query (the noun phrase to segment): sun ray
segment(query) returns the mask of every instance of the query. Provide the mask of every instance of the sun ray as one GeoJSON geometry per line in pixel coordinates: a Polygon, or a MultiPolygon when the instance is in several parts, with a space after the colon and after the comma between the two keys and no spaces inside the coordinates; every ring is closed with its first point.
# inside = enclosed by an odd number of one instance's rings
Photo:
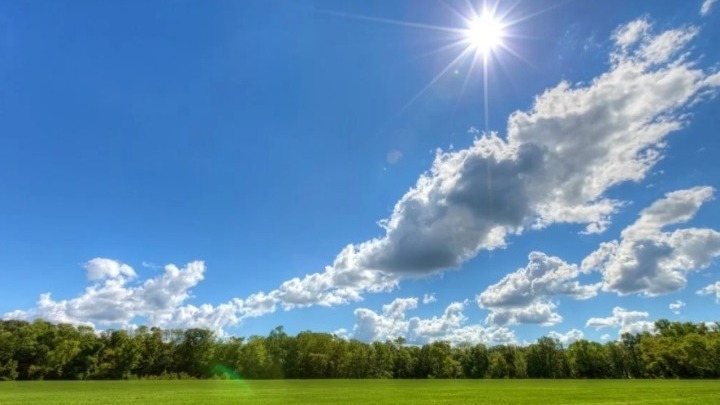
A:
{"type": "Polygon", "coordinates": [[[432,30],[452,34],[440,40],[449,42],[420,55],[420,58],[459,48],[458,54],[423,86],[398,112],[383,125],[381,131],[406,111],[435,84],[463,59],[470,57],[469,65],[458,94],[456,103],[460,102],[470,82],[470,77],[478,69],[482,69],[483,114],[485,131],[490,129],[490,93],[491,65],[499,62],[502,69],[506,68],[500,54],[509,54],[533,68],[537,69],[512,46],[513,40],[526,37],[513,31],[513,26],[565,4],[568,0],[536,11],[530,14],[518,15],[517,10],[521,0],[516,0],[512,4],[504,3],[502,8],[499,0],[481,0],[474,5],[472,0],[463,0],[459,9],[443,0],[439,3],[459,19],[463,26],[453,27],[367,16],[328,10],[318,10],[319,13],[345,18],[418,29],[432,30]]]}
{"type": "MultiPolygon", "coordinates": [[[[463,19],[465,19],[465,14],[464,14],[456,8],[452,6],[445,1],[440,1],[440,3],[450,11],[457,17],[462,20],[463,19]]],[[[468,4],[466,0],[466,5],[470,4],[469,3],[468,4]]]]}
{"type": "Polygon", "coordinates": [[[552,5],[537,11],[533,13],[525,14],[518,18],[517,19],[507,20],[507,25],[515,25],[538,16],[569,3],[573,2],[575,0],[565,0],[552,5]]]}
{"type": "Polygon", "coordinates": [[[483,54],[483,92],[484,114],[484,127],[485,131],[489,131],[489,119],[488,90],[488,54],[483,54]]]}
{"type": "Polygon", "coordinates": [[[414,28],[434,30],[458,34],[462,34],[463,30],[459,28],[441,26],[429,24],[409,22],[383,18],[366,16],[329,10],[324,10],[317,10],[318,13],[332,15],[351,19],[367,21],[414,28]]]}
{"type": "Polygon", "coordinates": [[[459,42],[455,41],[441,46],[423,53],[418,56],[419,58],[423,58],[450,50],[454,48],[460,48],[464,49],[465,45],[459,42]]]}
{"type": "MultiPolygon", "coordinates": [[[[501,44],[502,49],[512,55],[519,60],[523,62],[529,67],[537,71],[539,71],[539,67],[535,65],[524,57],[510,46],[505,44],[501,44]]],[[[502,63],[502,62],[499,58],[498,60],[502,63]]]]}
{"type": "Polygon", "coordinates": [[[401,114],[408,108],[420,97],[453,67],[456,63],[466,56],[471,50],[467,48],[456,57],[449,63],[436,75],[432,79],[410,100],[401,108],[397,115],[401,114]]]}
{"type": "Polygon", "coordinates": [[[506,23],[496,16],[497,12],[497,2],[489,6],[485,2],[480,13],[473,11],[470,16],[466,21],[467,27],[464,40],[467,44],[466,50],[473,50],[476,59],[479,54],[482,58],[483,92],[483,104],[484,130],[489,131],[489,65],[491,59],[498,48],[504,49],[504,43],[506,23]]]}
{"type": "Polygon", "coordinates": [[[467,72],[461,88],[460,94],[458,100],[464,94],[467,84],[474,70],[478,60],[478,54],[474,52],[470,66],[467,72]]]}

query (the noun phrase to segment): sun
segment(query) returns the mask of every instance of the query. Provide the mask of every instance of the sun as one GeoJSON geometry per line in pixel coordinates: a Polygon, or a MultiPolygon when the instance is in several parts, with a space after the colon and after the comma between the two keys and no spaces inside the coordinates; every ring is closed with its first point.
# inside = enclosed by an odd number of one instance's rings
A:
{"type": "Polygon", "coordinates": [[[396,115],[400,115],[439,81],[450,74],[457,76],[464,70],[464,75],[457,100],[460,100],[472,76],[478,71],[482,73],[485,130],[489,130],[489,114],[490,94],[488,89],[491,81],[491,71],[495,62],[502,62],[508,54],[532,66],[515,48],[519,38],[516,25],[554,8],[555,6],[536,11],[531,14],[524,14],[520,11],[515,11],[517,4],[506,9],[500,6],[501,0],[459,0],[458,3],[465,3],[466,7],[458,9],[451,5],[440,2],[458,18],[459,25],[448,26],[422,22],[414,22],[358,15],[325,10],[322,13],[376,23],[395,25],[407,28],[434,31],[443,37],[445,44],[429,52],[428,55],[452,50],[457,52],[400,110],[396,115]]]}
{"type": "Polygon", "coordinates": [[[489,14],[484,14],[470,22],[465,34],[465,38],[469,45],[478,52],[485,54],[489,53],[497,47],[502,45],[502,41],[504,36],[504,28],[500,20],[489,14]]]}

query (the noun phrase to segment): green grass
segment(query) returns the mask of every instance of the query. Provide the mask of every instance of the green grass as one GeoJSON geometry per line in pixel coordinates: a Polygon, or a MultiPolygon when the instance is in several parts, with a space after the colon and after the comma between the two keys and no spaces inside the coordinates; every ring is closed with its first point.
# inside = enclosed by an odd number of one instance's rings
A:
{"type": "Polygon", "coordinates": [[[604,404],[720,404],[720,381],[654,380],[598,380],[594,381],[572,380],[292,380],[270,381],[207,381],[105,381],[83,382],[0,382],[0,404],[32,405],[37,404],[133,404],[346,404],[604,404]]]}

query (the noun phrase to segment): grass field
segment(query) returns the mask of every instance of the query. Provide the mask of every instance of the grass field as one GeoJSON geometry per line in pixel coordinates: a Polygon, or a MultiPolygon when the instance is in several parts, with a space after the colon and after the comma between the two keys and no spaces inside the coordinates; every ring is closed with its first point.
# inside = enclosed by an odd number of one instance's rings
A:
{"type": "Polygon", "coordinates": [[[599,380],[593,381],[571,380],[314,380],[255,381],[129,381],[63,382],[0,382],[0,404],[59,404],[267,404],[467,404],[471,403],[508,404],[720,404],[720,381],[642,380],[599,380]]]}

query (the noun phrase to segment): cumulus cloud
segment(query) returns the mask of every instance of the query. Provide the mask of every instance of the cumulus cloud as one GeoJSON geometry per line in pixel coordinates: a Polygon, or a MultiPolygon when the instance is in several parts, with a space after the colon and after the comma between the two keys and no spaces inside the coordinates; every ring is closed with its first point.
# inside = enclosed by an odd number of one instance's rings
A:
{"type": "Polygon", "coordinates": [[[469,148],[448,152],[438,151],[432,166],[396,204],[390,217],[381,222],[386,235],[346,248],[351,250],[353,261],[346,261],[344,269],[355,271],[373,270],[403,276],[418,276],[458,266],[481,251],[505,247],[507,235],[518,234],[529,228],[537,229],[556,223],[585,223],[585,232],[594,233],[603,231],[622,202],[606,198],[605,192],[615,185],[629,181],[640,181],[663,155],[664,141],[669,134],[682,128],[685,123],[682,110],[718,86],[713,76],[697,68],[686,56],[687,44],[697,33],[697,29],[689,27],[653,34],[650,22],[641,19],[622,27],[614,35],[616,46],[610,57],[611,69],[584,86],[563,82],[539,95],[530,111],[517,111],[508,118],[506,138],[494,133],[479,135],[469,148]]]}
{"type": "MultiPolygon", "coordinates": [[[[21,316],[54,312],[80,321],[79,314],[87,314],[95,322],[128,322],[138,314],[148,314],[154,308],[153,320],[162,324],[209,321],[228,324],[274,312],[279,306],[286,310],[315,305],[336,305],[360,301],[365,293],[393,290],[402,278],[422,276],[457,267],[481,251],[506,247],[508,236],[561,223],[583,224],[585,233],[600,233],[608,227],[611,217],[623,203],[606,197],[606,192],[618,183],[642,181],[663,155],[664,142],[669,134],[682,128],[686,122],[685,108],[715,93],[720,85],[720,73],[703,72],[687,54],[689,42],[699,31],[691,26],[654,34],[651,22],[641,18],[617,29],[613,36],[615,46],[609,57],[609,70],[585,84],[560,83],[537,97],[529,111],[516,111],[508,118],[505,136],[474,131],[476,138],[470,147],[455,151],[438,151],[431,167],[395,205],[390,217],[380,222],[384,232],[383,236],[345,247],[324,271],[288,280],[274,290],[232,300],[218,306],[180,306],[187,298],[187,282],[161,284],[165,281],[156,279],[148,287],[126,285],[132,277],[127,268],[93,267],[91,279],[97,282],[82,295],[71,300],[55,301],[47,294],[34,310],[16,312],[21,316]],[[125,299],[128,303],[98,311],[84,303],[91,294],[101,300],[125,299]],[[162,291],[176,288],[181,290],[177,298],[162,291]]],[[[497,324],[530,321],[548,324],[560,322],[554,303],[541,297],[522,310],[504,313],[502,308],[493,312],[497,324]]],[[[687,239],[682,243],[689,258],[711,236],[695,230],[674,237],[687,239]]],[[[646,287],[608,279],[604,288],[622,291],[637,291],[646,287]]],[[[186,271],[167,271],[161,277],[186,277],[186,271]]],[[[464,333],[479,335],[480,330],[468,329],[464,333]]],[[[190,279],[190,287],[203,278],[190,279]]]]}
{"type": "Polygon", "coordinates": [[[285,310],[315,306],[330,306],[341,305],[362,300],[362,294],[369,292],[373,293],[390,291],[397,286],[398,278],[394,275],[382,272],[367,270],[350,271],[346,266],[344,262],[354,260],[352,249],[345,249],[336,259],[333,266],[327,266],[325,272],[308,274],[302,278],[296,277],[282,283],[278,288],[267,293],[263,292],[255,293],[243,300],[241,319],[256,317],[275,312],[279,305],[285,310]]]}
{"type": "Polygon", "coordinates": [[[548,332],[548,337],[556,339],[565,346],[567,346],[576,341],[580,340],[584,338],[584,333],[577,329],[573,329],[565,333],[559,333],[555,331],[548,332]]]}
{"type": "Polygon", "coordinates": [[[511,342],[515,341],[514,333],[506,328],[486,328],[479,325],[465,325],[467,318],[463,313],[467,302],[454,302],[447,306],[442,315],[429,318],[414,317],[407,319],[406,312],[417,307],[418,302],[417,298],[399,298],[382,307],[381,313],[365,308],[359,308],[355,310],[356,321],[351,334],[344,332],[346,336],[365,341],[381,341],[402,337],[411,343],[420,344],[440,340],[448,341],[454,344],[466,342],[475,343],[495,344],[511,342]]]}
{"type": "Polygon", "coordinates": [[[585,299],[595,296],[597,292],[597,286],[583,286],[576,279],[580,273],[578,266],[569,264],[556,257],[550,257],[540,252],[529,253],[527,266],[507,275],[497,283],[490,286],[483,292],[476,297],[478,305],[491,311],[487,319],[488,324],[500,325],[522,323],[536,323],[544,325],[553,325],[562,321],[562,317],[555,311],[556,305],[550,300],[557,296],[568,296],[575,299],[585,299]]]}
{"type": "Polygon", "coordinates": [[[103,258],[95,258],[88,261],[85,265],[86,275],[89,280],[99,280],[107,278],[116,278],[121,277],[130,279],[136,277],[136,274],[133,268],[126,264],[111,259],[103,258]]]}
{"type": "Polygon", "coordinates": [[[493,309],[486,319],[486,323],[493,325],[532,324],[539,324],[545,326],[550,326],[562,322],[563,318],[556,312],[557,304],[553,302],[546,302],[538,301],[525,307],[508,309],[493,309]]]}
{"type": "Polygon", "coordinates": [[[424,303],[422,304],[430,304],[436,302],[437,300],[434,293],[429,293],[431,294],[424,294],[422,302],[424,303]]]}
{"type": "Polygon", "coordinates": [[[41,318],[54,322],[81,324],[117,325],[128,326],[137,317],[145,318],[149,324],[161,326],[174,325],[180,317],[188,317],[189,313],[183,313],[183,304],[191,295],[190,289],[204,278],[205,266],[202,261],[189,262],[184,268],[179,268],[172,264],[165,266],[164,273],[136,285],[129,285],[129,281],[136,277],[136,272],[128,265],[108,258],[95,258],[85,264],[87,276],[92,283],[77,297],[65,300],[54,300],[50,293],[42,294],[38,300],[36,308],[25,311],[20,310],[5,314],[4,318],[26,319],[41,318]]]}
{"type": "Polygon", "coordinates": [[[671,231],[662,231],[664,227],[686,222],[693,218],[703,203],[712,199],[714,191],[711,187],[697,187],[689,189],[672,192],[642,211],[637,221],[623,230],[620,239],[604,243],[583,261],[582,268],[587,271],[596,270],[601,272],[603,278],[602,289],[623,295],[635,293],[651,296],[663,294],[679,290],[685,287],[688,273],[708,267],[720,253],[720,233],[714,230],[701,228],[688,228],[671,231]]]}
{"type": "Polygon", "coordinates": [[[629,333],[633,334],[647,331],[651,332],[655,330],[654,323],[646,320],[649,316],[648,312],[634,311],[629,311],[619,307],[615,307],[612,311],[612,316],[604,318],[590,318],[586,323],[586,327],[591,327],[599,330],[605,328],[610,328],[619,329],[619,335],[625,333],[629,333]]]}
{"type": "Polygon", "coordinates": [[[249,295],[245,299],[235,298],[216,306],[208,304],[194,305],[186,303],[191,296],[191,289],[204,279],[205,265],[200,261],[188,263],[183,269],[171,264],[165,265],[163,274],[149,278],[140,283],[130,284],[138,276],[131,266],[112,259],[94,258],[85,264],[86,275],[91,284],[79,296],[65,300],[54,300],[49,292],[40,296],[35,308],[28,310],[17,310],[2,315],[8,319],[28,319],[41,318],[54,322],[78,324],[131,327],[133,322],[138,321],[159,327],[203,327],[223,333],[223,328],[238,323],[247,318],[257,317],[272,313],[280,306],[286,310],[313,305],[331,306],[362,300],[361,292],[377,292],[394,288],[397,281],[393,278],[378,272],[343,272],[330,268],[325,272],[288,280],[269,293],[259,292],[249,295]]]}
{"type": "MultiPolygon", "coordinates": [[[[664,233],[663,228],[691,220],[705,201],[712,199],[714,191],[711,187],[696,187],[669,193],[641,212],[638,219],[622,231],[620,240],[602,243],[599,248],[584,259],[580,267],[540,252],[533,252],[529,255],[527,266],[509,274],[476,297],[479,306],[491,311],[486,321],[490,324],[499,325],[523,323],[556,324],[562,321],[562,316],[557,313],[553,298],[565,296],[575,299],[585,299],[595,296],[600,288],[621,294],[639,293],[650,296],[668,293],[685,287],[687,273],[708,267],[714,258],[720,255],[720,233],[709,229],[686,228],[664,233]],[[602,282],[589,285],[581,285],[577,279],[580,274],[598,271],[602,276],[602,282]]],[[[677,313],[684,304],[673,303],[670,309],[677,313]]]]}
{"type": "Polygon", "coordinates": [[[680,314],[682,308],[686,306],[686,303],[680,300],[677,300],[669,304],[669,308],[672,312],[676,314],[680,314]]]}
{"type": "Polygon", "coordinates": [[[705,0],[702,4],[701,6],[700,13],[701,16],[706,16],[710,13],[713,6],[716,1],[717,0],[705,0]]]}
{"type": "Polygon", "coordinates": [[[203,304],[197,307],[193,305],[188,305],[180,306],[168,317],[159,325],[165,325],[165,327],[192,328],[202,328],[212,330],[224,336],[225,332],[225,328],[230,325],[236,325],[241,321],[239,314],[245,312],[242,300],[236,299],[215,306],[208,304],[203,304]]]}
{"type": "Polygon", "coordinates": [[[715,295],[716,302],[720,303],[720,281],[713,283],[697,291],[698,296],[699,295],[703,295],[710,296],[715,295]]]}
{"type": "Polygon", "coordinates": [[[384,305],[380,314],[366,308],[359,308],[354,311],[356,319],[356,323],[353,329],[353,337],[360,340],[369,341],[382,341],[399,337],[405,337],[408,332],[409,323],[405,318],[405,312],[416,308],[418,303],[417,298],[397,298],[389,304],[384,305]]]}

